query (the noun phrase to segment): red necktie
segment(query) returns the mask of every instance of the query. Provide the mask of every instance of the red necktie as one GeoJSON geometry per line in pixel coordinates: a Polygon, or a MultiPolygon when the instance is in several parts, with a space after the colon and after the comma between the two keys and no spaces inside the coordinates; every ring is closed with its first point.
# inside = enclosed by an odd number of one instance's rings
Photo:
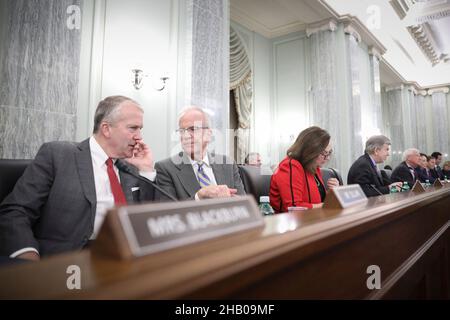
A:
{"type": "Polygon", "coordinates": [[[111,158],[108,158],[106,162],[107,168],[107,172],[109,177],[111,189],[113,194],[114,200],[115,205],[126,205],[127,203],[123,191],[113,167],[113,162],[111,158]]]}

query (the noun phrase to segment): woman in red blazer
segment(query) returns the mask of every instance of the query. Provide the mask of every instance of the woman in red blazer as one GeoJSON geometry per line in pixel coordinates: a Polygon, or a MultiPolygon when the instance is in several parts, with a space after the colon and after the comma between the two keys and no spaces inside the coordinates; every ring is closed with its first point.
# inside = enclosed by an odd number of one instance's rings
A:
{"type": "MultiPolygon", "coordinates": [[[[320,167],[326,163],[332,154],[332,150],[329,133],[319,127],[313,126],[301,132],[292,146],[288,149],[286,158],[282,160],[272,177],[270,188],[270,203],[276,213],[287,212],[289,207],[299,207],[316,208],[322,206],[326,195],[326,191],[321,174],[320,167]]],[[[327,188],[332,188],[339,185],[338,179],[330,178],[327,183],[327,188]]]]}

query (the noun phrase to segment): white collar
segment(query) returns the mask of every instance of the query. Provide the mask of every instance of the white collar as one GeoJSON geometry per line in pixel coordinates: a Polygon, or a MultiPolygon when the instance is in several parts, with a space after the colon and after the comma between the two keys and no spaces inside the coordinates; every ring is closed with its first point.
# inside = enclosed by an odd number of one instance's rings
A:
{"type": "Polygon", "coordinates": [[[105,163],[109,157],[108,156],[103,149],[96,140],[94,136],[91,136],[89,140],[89,144],[91,153],[91,156],[93,161],[96,166],[100,167],[105,164],[105,163]]]}
{"type": "MultiPolygon", "coordinates": [[[[207,165],[207,167],[210,167],[209,157],[207,152],[206,151],[204,158],[202,160],[203,163],[207,165]]],[[[197,165],[199,161],[195,160],[194,160],[189,157],[189,159],[191,163],[192,167],[193,166],[197,165]]]]}

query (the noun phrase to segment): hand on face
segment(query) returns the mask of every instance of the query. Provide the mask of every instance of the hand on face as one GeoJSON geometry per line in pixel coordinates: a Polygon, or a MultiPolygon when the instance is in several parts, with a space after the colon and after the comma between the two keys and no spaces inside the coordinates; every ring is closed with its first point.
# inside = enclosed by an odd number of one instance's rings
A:
{"type": "Polygon", "coordinates": [[[231,197],[237,194],[237,189],[232,189],[225,185],[212,185],[210,186],[204,187],[199,190],[197,194],[199,198],[199,199],[214,198],[222,198],[231,197]]]}
{"type": "Polygon", "coordinates": [[[124,158],[127,162],[137,167],[141,171],[153,171],[153,156],[150,148],[144,143],[142,139],[137,140],[133,150],[133,155],[129,158],[124,158]]]}

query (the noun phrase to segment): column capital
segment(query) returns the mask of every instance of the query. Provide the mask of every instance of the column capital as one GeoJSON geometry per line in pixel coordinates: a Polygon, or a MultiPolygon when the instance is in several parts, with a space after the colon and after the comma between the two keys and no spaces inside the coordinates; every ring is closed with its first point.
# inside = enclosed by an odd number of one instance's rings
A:
{"type": "Polygon", "coordinates": [[[309,25],[306,29],[306,33],[307,37],[310,37],[311,35],[321,31],[330,31],[334,32],[337,28],[338,27],[337,22],[333,19],[327,19],[329,20],[320,21],[320,22],[309,25]]]}
{"type": "Polygon", "coordinates": [[[450,90],[449,87],[435,87],[437,88],[432,88],[428,90],[428,95],[433,95],[435,93],[442,93],[446,94],[449,93],[450,90]]]}

